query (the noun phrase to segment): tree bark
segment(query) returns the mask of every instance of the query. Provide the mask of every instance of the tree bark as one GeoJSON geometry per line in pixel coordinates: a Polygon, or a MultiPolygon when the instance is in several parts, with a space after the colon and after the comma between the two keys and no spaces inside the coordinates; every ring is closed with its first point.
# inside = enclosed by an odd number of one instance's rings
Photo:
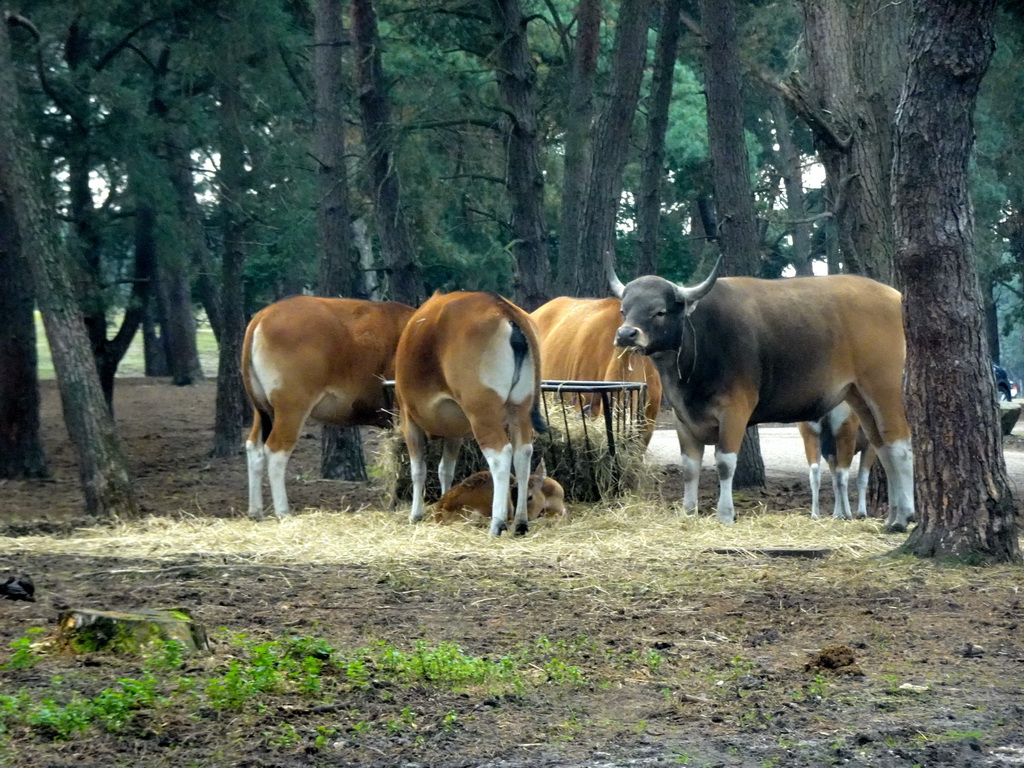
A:
{"type": "Polygon", "coordinates": [[[67,267],[69,257],[56,233],[54,222],[47,218],[38,187],[40,176],[34,166],[35,149],[25,137],[29,134],[20,124],[20,100],[13,75],[7,26],[0,26],[0,190],[11,208],[17,232],[27,256],[53,359],[69,434],[78,451],[80,472],[87,514],[127,519],[137,517],[139,510],[114,424],[105,402],[73,283],[67,267]]]}
{"type": "Polygon", "coordinates": [[[202,211],[196,199],[188,133],[185,127],[172,125],[168,131],[164,149],[171,182],[177,196],[177,208],[180,224],[184,233],[184,247],[190,255],[195,274],[199,299],[205,311],[215,338],[219,341],[223,323],[219,288],[217,283],[218,271],[215,265],[215,260],[207,244],[202,211]]]}
{"type": "MultiPolygon", "coordinates": [[[[315,92],[313,154],[317,162],[317,239],[319,255],[319,290],[323,296],[356,296],[358,290],[349,223],[348,184],[345,163],[346,134],[341,106],[344,86],[342,63],[343,32],[340,0],[316,0],[314,7],[314,88],[315,92]]],[[[321,475],[326,478],[360,481],[368,480],[359,428],[323,425],[321,439],[321,475]]]]}
{"type": "MultiPolygon", "coordinates": [[[[591,165],[592,127],[594,116],[594,82],[598,55],[601,8],[600,0],[580,0],[577,11],[577,31],[565,123],[565,152],[556,280],[557,290],[561,295],[573,295],[576,274],[582,269],[580,262],[580,245],[587,180],[591,165]]],[[[606,295],[604,290],[596,296],[606,295]]]]}
{"type": "Polygon", "coordinates": [[[550,299],[550,269],[547,246],[547,225],[544,208],[544,182],[535,95],[536,73],[527,42],[527,21],[523,16],[519,0],[491,0],[493,32],[497,40],[494,55],[498,88],[506,111],[502,120],[502,130],[506,152],[505,180],[512,208],[511,227],[513,238],[511,249],[514,259],[514,300],[529,313],[550,299]]]}
{"type": "Polygon", "coordinates": [[[648,108],[647,139],[643,156],[636,218],[639,252],[636,268],[636,275],[657,274],[659,261],[659,228],[662,206],[662,182],[665,175],[665,136],[667,130],[675,64],[681,31],[680,13],[683,0],[664,0],[653,68],[650,101],[648,108]]]}
{"type": "Polygon", "coordinates": [[[896,117],[893,193],[897,249],[896,279],[904,294],[904,316],[907,336],[906,399],[914,433],[918,522],[902,549],[922,557],[947,556],[1003,562],[1020,560],[1015,506],[1006,471],[987,340],[984,333],[978,283],[973,260],[973,215],[968,192],[968,164],[974,139],[973,117],[978,88],[994,49],[995,0],[966,4],[950,0],[918,0],[915,4],[907,81],[896,117]]]}
{"type": "Polygon", "coordinates": [[[372,0],[353,0],[351,7],[352,31],[355,50],[358,91],[369,175],[377,232],[384,261],[391,299],[415,306],[424,298],[424,286],[401,204],[400,186],[395,163],[395,132],[391,122],[390,106],[387,98],[376,15],[372,0]]]}
{"type": "Polygon", "coordinates": [[[892,151],[892,119],[905,71],[905,45],[909,4],[875,0],[856,2],[849,0],[803,0],[809,77],[806,88],[798,82],[791,104],[805,120],[815,135],[815,143],[826,172],[827,208],[834,214],[844,271],[864,275],[892,284],[895,249],[890,194],[892,151]]]}
{"type": "Polygon", "coordinates": [[[184,259],[172,253],[160,266],[156,283],[158,303],[161,307],[162,327],[167,357],[167,374],[175,386],[188,386],[205,379],[199,357],[197,343],[197,325],[194,313],[188,267],[184,259]]]}
{"type": "Polygon", "coordinates": [[[575,270],[572,295],[601,297],[608,293],[603,265],[604,254],[615,251],[615,228],[622,190],[622,177],[627,159],[633,119],[637,110],[639,91],[645,64],[650,0],[623,0],[619,6],[608,98],[596,125],[579,251],[579,258],[573,266],[575,270]]]}
{"type": "MultiPolygon", "coordinates": [[[[760,276],[760,266],[758,230],[754,209],[749,164],[743,128],[741,74],[738,49],[738,36],[734,0],[700,0],[701,21],[705,42],[705,85],[707,93],[708,142],[712,162],[719,241],[725,274],[760,276]]],[[[747,428],[739,454],[733,482],[736,487],[764,487],[766,482],[757,426],[747,428]]]]}
{"type": "Polygon", "coordinates": [[[5,190],[0,187],[0,306],[5,307],[0,317],[0,393],[0,478],[36,478],[49,476],[40,433],[40,401],[34,315],[34,298],[26,255],[22,253],[11,208],[5,198],[5,190]]]}
{"type": "Polygon", "coordinates": [[[244,271],[246,256],[247,213],[244,206],[247,183],[245,148],[241,133],[242,115],[240,84],[235,62],[228,62],[219,87],[218,136],[221,162],[218,174],[219,200],[223,240],[221,299],[222,325],[219,341],[219,353],[214,440],[211,455],[215,457],[235,456],[241,448],[241,429],[246,418],[250,415],[240,373],[240,360],[246,321],[244,306],[244,271]]]}
{"type": "Polygon", "coordinates": [[[788,108],[781,95],[776,92],[769,95],[776,140],[779,147],[777,154],[779,170],[782,176],[787,200],[787,212],[791,223],[789,228],[792,239],[792,263],[797,276],[810,276],[814,274],[811,259],[811,247],[810,242],[811,226],[807,220],[807,214],[802,183],[802,173],[800,157],[792,135],[792,125],[788,108]]]}

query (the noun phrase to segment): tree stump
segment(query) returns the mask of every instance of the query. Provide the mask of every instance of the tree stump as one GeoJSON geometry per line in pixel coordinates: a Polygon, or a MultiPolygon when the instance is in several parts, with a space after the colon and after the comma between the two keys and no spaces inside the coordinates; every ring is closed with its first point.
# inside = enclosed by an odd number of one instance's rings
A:
{"type": "Polygon", "coordinates": [[[78,653],[105,651],[121,654],[134,654],[145,655],[161,648],[169,641],[177,641],[186,655],[211,650],[204,626],[194,622],[190,614],[185,609],[144,609],[129,612],[80,609],[68,609],[61,614],[57,631],[53,639],[54,646],[78,653]]]}

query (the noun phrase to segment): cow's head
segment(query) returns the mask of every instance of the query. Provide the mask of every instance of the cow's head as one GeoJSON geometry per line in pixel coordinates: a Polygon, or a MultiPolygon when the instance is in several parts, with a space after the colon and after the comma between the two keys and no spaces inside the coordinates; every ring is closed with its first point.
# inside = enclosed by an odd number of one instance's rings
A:
{"type": "Polygon", "coordinates": [[[678,349],[682,342],[683,319],[712,288],[717,280],[721,260],[716,263],[708,277],[703,282],[691,287],[680,286],[657,276],[642,276],[624,286],[619,279],[609,258],[607,265],[609,282],[614,295],[621,299],[622,324],[616,332],[615,344],[621,347],[632,348],[643,354],[651,354],[661,351],[678,349]]]}

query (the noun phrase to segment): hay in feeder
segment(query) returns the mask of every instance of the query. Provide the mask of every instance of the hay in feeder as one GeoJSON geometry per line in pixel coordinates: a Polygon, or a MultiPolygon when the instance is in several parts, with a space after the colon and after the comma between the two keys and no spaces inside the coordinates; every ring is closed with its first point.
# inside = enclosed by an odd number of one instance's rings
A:
{"type": "MultiPolygon", "coordinates": [[[[566,503],[592,503],[650,486],[646,479],[654,477],[654,469],[645,461],[646,449],[642,420],[638,420],[636,413],[642,414],[642,401],[638,407],[636,393],[626,393],[626,397],[610,399],[611,408],[608,415],[589,416],[584,397],[551,392],[545,393],[543,411],[549,427],[548,432],[535,435],[532,465],[536,467],[543,459],[548,476],[558,481],[564,488],[566,503]]],[[[376,464],[391,506],[412,500],[412,486],[407,448],[399,429],[395,428],[383,434],[376,464]]],[[[476,472],[489,469],[474,439],[468,437],[464,442],[457,461],[454,479],[456,483],[476,472]]],[[[428,468],[424,501],[430,505],[441,496],[437,470],[441,457],[443,440],[431,439],[427,441],[425,460],[428,468]]]]}

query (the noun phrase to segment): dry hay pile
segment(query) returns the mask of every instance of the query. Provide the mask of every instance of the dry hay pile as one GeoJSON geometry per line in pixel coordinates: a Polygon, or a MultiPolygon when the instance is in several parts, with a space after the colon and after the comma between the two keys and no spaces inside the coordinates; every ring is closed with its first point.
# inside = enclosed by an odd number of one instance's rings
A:
{"type": "MultiPolygon", "coordinates": [[[[547,475],[564,486],[566,502],[592,503],[619,497],[627,492],[651,486],[656,470],[645,460],[646,448],[638,423],[617,413],[612,420],[611,443],[614,453],[609,448],[609,436],[604,417],[588,418],[570,402],[563,401],[554,395],[545,394],[545,412],[549,427],[548,432],[535,435],[533,461],[535,468],[543,459],[547,475]]],[[[412,500],[412,487],[407,449],[400,431],[396,428],[385,433],[376,459],[377,471],[385,480],[385,491],[392,503],[412,500]]],[[[476,472],[489,469],[474,439],[466,438],[461,448],[454,477],[456,483],[476,472]]],[[[425,459],[428,470],[425,491],[425,502],[432,503],[440,497],[440,485],[436,471],[441,459],[443,441],[439,439],[427,440],[425,459]]]]}
{"type": "MultiPolygon", "coordinates": [[[[109,557],[113,551],[119,556],[174,564],[197,556],[226,566],[263,564],[274,567],[335,563],[430,569],[489,568],[526,563],[548,562],[602,579],[620,577],[629,580],[655,579],[667,572],[777,559],[759,555],[766,548],[829,547],[832,561],[858,559],[890,551],[898,542],[882,532],[882,520],[853,521],[813,520],[804,515],[750,512],[731,526],[721,526],[712,515],[684,515],[635,496],[614,502],[576,507],[568,518],[539,519],[526,536],[493,538],[468,522],[440,525],[428,522],[409,524],[405,512],[364,509],[357,511],[306,510],[282,521],[191,517],[155,518],[115,526],[81,529],[71,537],[31,536],[6,539],[7,551],[109,557]],[[714,554],[727,547],[731,555],[714,554]]],[[[877,578],[885,563],[874,563],[871,578],[877,578]]]]}

